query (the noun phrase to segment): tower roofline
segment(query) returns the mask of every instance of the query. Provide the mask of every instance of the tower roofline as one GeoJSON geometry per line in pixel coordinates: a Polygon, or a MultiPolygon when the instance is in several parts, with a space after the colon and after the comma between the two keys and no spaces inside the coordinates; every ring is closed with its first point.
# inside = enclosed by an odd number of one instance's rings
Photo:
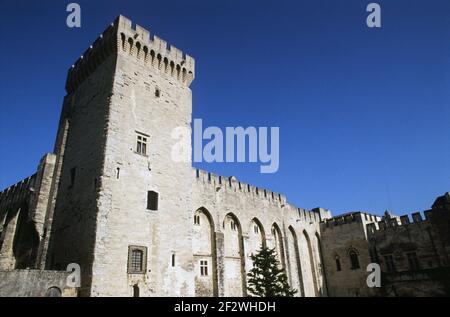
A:
{"type": "Polygon", "coordinates": [[[67,93],[71,93],[105,60],[120,47],[145,62],[155,66],[154,63],[158,62],[157,68],[162,71],[168,72],[171,67],[171,73],[177,77],[180,81],[189,86],[195,76],[195,62],[194,58],[184,53],[173,45],[169,45],[166,41],[160,38],[155,35],[151,36],[149,31],[137,24],[133,26],[132,21],[120,14],[76,61],[69,69],[66,84],[66,89],[67,93]],[[165,68],[161,70],[163,63],[165,68]]]}

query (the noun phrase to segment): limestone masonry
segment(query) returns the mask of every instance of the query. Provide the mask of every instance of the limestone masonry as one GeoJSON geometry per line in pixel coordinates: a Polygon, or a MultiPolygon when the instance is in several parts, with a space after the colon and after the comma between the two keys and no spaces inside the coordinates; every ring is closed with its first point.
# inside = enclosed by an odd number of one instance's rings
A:
{"type": "Polygon", "coordinates": [[[250,255],[264,245],[276,248],[281,265],[285,269],[291,286],[298,290],[297,296],[364,296],[449,295],[450,241],[450,193],[439,197],[428,212],[413,214],[412,222],[407,216],[398,217],[386,213],[384,218],[359,211],[332,218],[330,211],[320,208],[307,210],[291,205],[282,194],[243,183],[233,177],[225,177],[192,168],[192,162],[172,162],[171,149],[177,140],[171,139],[171,131],[177,127],[191,128],[192,93],[189,87],[195,76],[195,60],[191,57],[123,17],[119,16],[83,54],[68,71],[66,90],[54,150],[42,158],[35,174],[0,193],[0,296],[246,296],[246,274],[252,267],[250,255]],[[368,263],[381,263],[382,272],[382,288],[369,288],[366,283],[368,263]],[[66,268],[72,262],[81,266],[81,287],[68,286],[66,268]]]}

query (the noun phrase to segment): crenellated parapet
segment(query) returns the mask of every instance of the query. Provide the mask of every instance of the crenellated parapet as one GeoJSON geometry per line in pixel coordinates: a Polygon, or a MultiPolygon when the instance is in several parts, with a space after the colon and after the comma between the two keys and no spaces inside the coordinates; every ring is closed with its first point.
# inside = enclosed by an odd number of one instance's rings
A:
{"type": "Polygon", "coordinates": [[[363,224],[369,222],[371,223],[381,221],[381,217],[366,212],[357,212],[353,212],[341,215],[327,219],[322,222],[322,229],[331,229],[336,227],[340,227],[356,223],[363,224]]]}
{"type": "Polygon", "coordinates": [[[31,175],[33,176],[28,177],[17,183],[7,188],[0,192],[0,212],[11,207],[20,205],[25,202],[29,199],[31,193],[35,191],[34,185],[35,187],[36,174],[31,175]]]}
{"type": "Polygon", "coordinates": [[[68,71],[66,83],[66,90],[68,94],[74,92],[78,87],[82,83],[112,54],[116,51],[117,45],[117,23],[111,23],[108,27],[77,60],[68,71]]]}
{"type": "Polygon", "coordinates": [[[330,211],[320,208],[316,208],[312,210],[308,210],[301,208],[299,208],[287,202],[286,196],[267,189],[248,184],[237,180],[234,176],[228,177],[221,176],[204,170],[197,169],[193,169],[194,177],[195,180],[205,186],[211,186],[216,192],[223,191],[230,191],[236,194],[248,196],[252,199],[265,201],[277,208],[284,209],[296,213],[296,218],[300,221],[312,223],[313,222],[319,222],[329,217],[330,217],[330,211]]]}
{"type": "Polygon", "coordinates": [[[120,15],[92,44],[69,69],[66,84],[66,90],[69,94],[75,91],[79,85],[83,82],[113,53],[120,52],[128,55],[140,62],[165,76],[171,77],[183,85],[189,86],[195,77],[195,60],[190,56],[158,37],[154,35],[150,37],[150,32],[138,25],[133,26],[132,21],[120,15]]]}
{"type": "Polygon", "coordinates": [[[367,224],[367,231],[369,235],[374,235],[380,232],[384,232],[392,230],[397,230],[398,226],[399,227],[405,228],[409,226],[417,226],[418,224],[422,224],[428,222],[433,211],[431,210],[424,211],[424,219],[420,212],[415,212],[411,214],[412,219],[409,215],[403,215],[399,217],[384,218],[379,221],[375,223],[371,223],[367,224]]]}
{"type": "Polygon", "coordinates": [[[161,73],[174,79],[184,85],[189,86],[192,82],[195,76],[195,59],[184,53],[174,46],[170,45],[164,40],[154,35],[152,37],[149,31],[136,24],[134,28],[131,21],[123,16],[120,16],[115,20],[118,25],[119,41],[119,50],[124,53],[131,55],[145,65],[161,73]]]}
{"type": "Polygon", "coordinates": [[[213,173],[198,169],[194,169],[194,176],[197,181],[205,184],[213,186],[217,191],[221,189],[228,190],[248,195],[258,199],[264,199],[273,204],[281,207],[287,204],[285,196],[281,194],[273,192],[267,189],[262,188],[238,181],[234,176],[228,177],[221,176],[213,173]]]}

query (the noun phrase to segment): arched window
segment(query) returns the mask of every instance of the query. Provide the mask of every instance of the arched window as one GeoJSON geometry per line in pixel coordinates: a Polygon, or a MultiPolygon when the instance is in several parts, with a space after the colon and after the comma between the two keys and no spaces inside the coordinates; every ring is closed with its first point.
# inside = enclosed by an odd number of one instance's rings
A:
{"type": "Polygon", "coordinates": [[[352,269],[359,269],[360,267],[358,254],[356,250],[352,249],[351,249],[348,254],[350,258],[351,268],[352,269]]]}
{"type": "Polygon", "coordinates": [[[61,290],[57,287],[52,287],[48,289],[46,293],[46,297],[61,297],[62,293],[61,290]]]}

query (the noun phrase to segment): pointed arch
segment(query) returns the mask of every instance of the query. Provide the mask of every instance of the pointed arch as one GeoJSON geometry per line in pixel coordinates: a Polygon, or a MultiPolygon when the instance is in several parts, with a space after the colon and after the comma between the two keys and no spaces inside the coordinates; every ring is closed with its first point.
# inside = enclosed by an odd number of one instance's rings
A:
{"type": "Polygon", "coordinates": [[[242,227],[240,222],[234,213],[228,213],[225,217],[223,221],[224,245],[224,290],[225,296],[246,296],[247,292],[246,287],[245,262],[244,255],[244,246],[242,232],[242,227]]]}
{"type": "Polygon", "coordinates": [[[320,236],[318,232],[315,232],[315,236],[317,248],[318,256],[318,276],[322,280],[319,284],[319,293],[322,295],[328,295],[328,289],[326,272],[324,266],[322,245],[320,236]]]}
{"type": "Polygon", "coordinates": [[[275,221],[272,225],[271,231],[273,242],[273,243],[272,247],[275,248],[279,260],[283,269],[286,269],[285,257],[285,253],[283,243],[283,239],[280,227],[278,225],[275,221]]]}
{"type": "Polygon", "coordinates": [[[318,296],[318,287],[316,271],[315,266],[314,254],[310,238],[306,230],[303,230],[303,234],[307,244],[309,259],[309,264],[311,272],[313,282],[314,292],[315,296],[318,296]]]}
{"type": "Polygon", "coordinates": [[[200,207],[194,212],[193,221],[194,228],[193,239],[193,251],[195,270],[195,290],[196,296],[218,296],[217,269],[217,256],[215,227],[213,218],[208,210],[204,207],[200,207]]]}
{"type": "Polygon", "coordinates": [[[246,247],[246,272],[249,273],[253,267],[253,261],[251,257],[256,254],[260,251],[261,247],[266,247],[266,237],[264,228],[262,224],[259,219],[255,217],[250,222],[247,235],[245,249],[246,247]]]}
{"type": "Polygon", "coordinates": [[[297,294],[304,297],[304,291],[302,271],[300,259],[300,255],[299,251],[297,235],[293,227],[289,225],[288,230],[289,234],[288,235],[288,263],[290,270],[290,275],[291,287],[297,289],[298,293],[297,294]]]}
{"type": "Polygon", "coordinates": [[[37,250],[39,246],[40,238],[35,226],[34,222],[29,219],[28,210],[28,206],[24,204],[20,209],[14,236],[13,245],[13,252],[15,259],[15,269],[21,269],[34,268],[36,260],[37,254],[37,250]]]}
{"type": "Polygon", "coordinates": [[[251,226],[250,230],[254,230],[251,232],[253,232],[260,235],[261,243],[261,245],[265,247],[266,245],[266,235],[265,230],[262,224],[258,218],[254,217],[251,222],[251,226]],[[255,224],[257,227],[258,232],[255,232],[255,224]]]}
{"type": "Polygon", "coordinates": [[[359,252],[356,248],[352,247],[351,247],[347,250],[347,254],[349,258],[350,264],[350,268],[353,270],[360,269],[359,252]]]}

